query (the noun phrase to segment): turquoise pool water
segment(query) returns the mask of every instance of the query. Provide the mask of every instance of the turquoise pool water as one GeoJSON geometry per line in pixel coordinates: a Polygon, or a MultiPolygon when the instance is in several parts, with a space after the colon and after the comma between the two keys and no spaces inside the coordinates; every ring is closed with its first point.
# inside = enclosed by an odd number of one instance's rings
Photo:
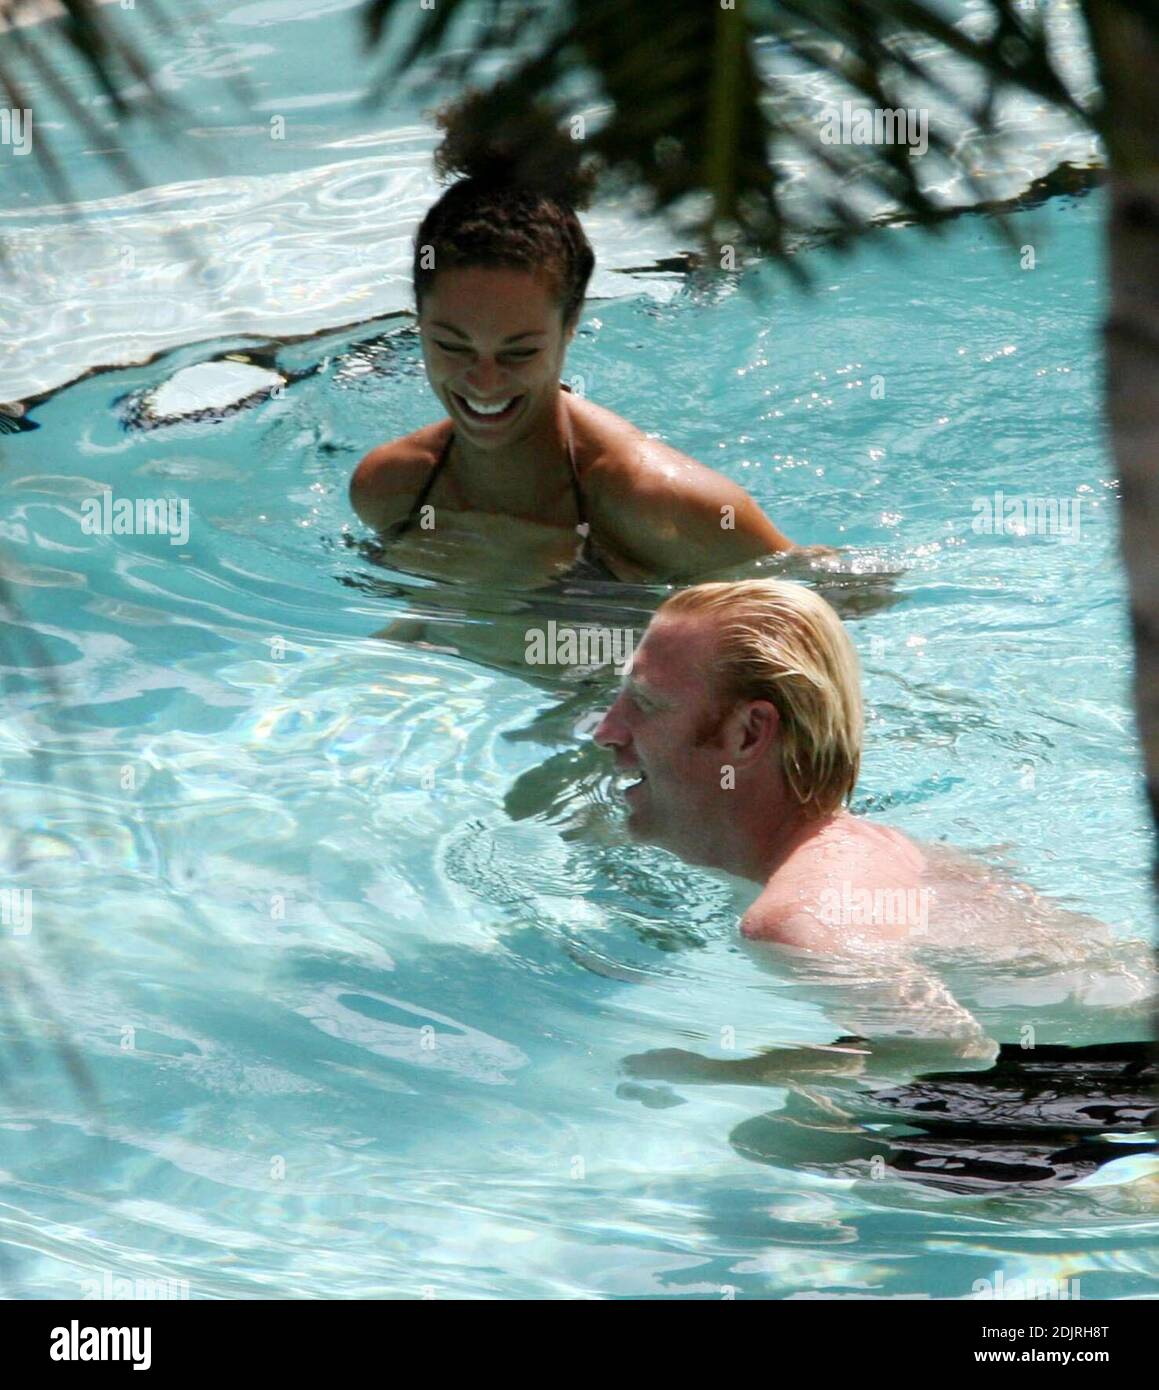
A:
{"type": "MultiPolygon", "coordinates": [[[[568,718],[546,718],[564,695],[518,675],[373,635],[425,599],[420,584],[378,569],[347,543],[364,537],[346,503],[347,476],[365,448],[433,416],[412,337],[391,321],[283,350],[287,391],[223,419],[145,430],[125,424],[139,395],[228,343],[194,345],[149,366],[95,374],[35,409],[40,430],[0,439],[5,485],[0,523],[13,599],[5,645],[3,884],[31,890],[31,930],[5,942],[41,991],[5,1029],[25,1041],[0,1097],[0,1239],[8,1288],[23,1297],[78,1296],[102,1278],[185,1281],[190,1296],[777,1297],[806,1293],[967,1297],[976,1278],[1081,1278],[1083,1297],[1123,1297],[1153,1289],[1155,1160],[1127,1157],[1064,1190],[959,1196],[908,1181],[749,1160],[729,1136],[785,1102],[784,1091],[628,1082],[619,1069],[626,1054],[675,1045],[718,1054],[727,1028],[740,1051],[834,1036],[823,1010],[739,950],[732,890],[715,878],[623,840],[606,770],[584,759],[568,718]],[[84,535],[81,502],[108,486],[116,495],[187,499],[190,537],[84,535]],[[548,794],[519,819],[509,809],[511,791],[554,756],[548,794]],[[83,1092],[54,1052],[52,1015],[92,1088],[83,1092]]],[[[707,298],[690,288],[664,305],[644,296],[591,305],[567,364],[596,399],[744,483],[792,537],[844,547],[844,568],[894,573],[894,603],[850,620],[865,667],[870,736],[857,806],[923,840],[947,839],[1132,937],[1147,934],[1149,842],[1128,695],[1129,646],[1116,538],[1116,488],[1098,420],[1099,195],[1038,212],[1033,273],[971,217],[934,242],[900,229],[849,262],[816,253],[817,294],[806,299],[772,273],[707,298]],[[984,536],[972,530],[973,500],[995,492],[1083,499],[1081,538],[984,536]]],[[[1144,1037],[1143,1021],[1055,996],[1048,980],[990,978],[970,1002],[997,1037],[1014,1041],[1029,1018],[1043,1042],[1144,1037]]]]}
{"type": "MultiPolygon", "coordinates": [[[[369,115],[352,0],[230,2],[154,57],[165,89],[186,103],[179,148],[151,128],[105,129],[131,149],[148,187],[127,194],[34,73],[23,83],[89,218],[74,223],[38,183],[33,161],[7,161],[0,227],[10,273],[0,282],[0,400],[52,393],[29,411],[39,430],[0,436],[0,546],[6,590],[2,651],[0,888],[29,912],[0,926],[0,1291],[23,1299],[162,1289],[194,1298],[970,1296],[976,1279],[1079,1279],[1084,1299],[1154,1292],[1156,1161],[1125,1156],[1069,1188],[962,1195],[850,1164],[823,1168],[750,1142],[785,1091],[629,1080],[622,1058],[676,1046],[723,1057],[834,1037],[833,1021],[810,991],[761,969],[739,945],[734,887],[624,839],[609,775],[582,732],[601,692],[375,636],[401,617],[423,612],[450,644],[522,599],[428,584],[372,564],[345,497],[350,471],[368,446],[434,418],[434,407],[406,321],[408,236],[437,189],[428,166],[434,136],[411,95],[392,87],[369,115]],[[225,417],[141,429],[148,402],[186,369],[265,337],[307,336],[259,357],[289,385],[225,417]],[[84,503],[104,492],[188,504],[189,536],[85,533],[84,503]]],[[[585,216],[600,266],[567,372],[591,397],[745,484],[792,538],[842,547],[840,584],[879,574],[876,605],[844,600],[864,667],[870,733],[856,807],[925,840],[951,843],[1108,923],[1123,944],[1150,931],[1150,842],[1128,691],[1130,650],[1116,532],[1117,487],[1099,421],[1100,196],[1050,202],[1026,226],[1033,272],[976,217],[956,220],[937,241],[900,228],[847,262],[814,252],[812,298],[767,270],[706,294],[671,274],[634,273],[683,246],[666,228],[607,201],[585,216]],[[996,493],[1082,500],[1080,538],[977,534],[974,505],[996,493]]],[[[1089,1043],[1145,1037],[1147,1021],[1104,988],[1080,1003],[1066,975],[1027,962],[959,974],[953,988],[1002,1041],[1089,1043]]],[[[1009,109],[1004,197],[1065,159],[1089,159],[1092,142],[1028,100],[1009,109]]],[[[628,590],[557,602],[543,613],[636,622],[662,594],[628,590]]],[[[1061,53],[1088,87],[1076,12],[1054,5],[1061,53]]],[[[815,80],[788,77],[805,107],[833,99],[815,80]]],[[[811,186],[801,165],[786,170],[796,196],[811,186]]]]}

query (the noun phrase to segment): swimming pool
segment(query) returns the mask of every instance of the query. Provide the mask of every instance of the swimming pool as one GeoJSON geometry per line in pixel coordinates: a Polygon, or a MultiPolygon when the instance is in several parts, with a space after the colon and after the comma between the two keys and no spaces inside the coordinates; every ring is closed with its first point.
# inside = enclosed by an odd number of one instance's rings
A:
{"type": "MultiPolygon", "coordinates": [[[[736,1136],[784,1103],[784,1091],[631,1082],[619,1070],[625,1055],[675,1045],[711,1053],[833,1038],[821,1008],[755,967],[738,945],[733,891],[718,879],[622,839],[608,771],[585,756],[575,719],[548,717],[568,691],[448,654],[374,637],[394,618],[430,603],[429,590],[361,556],[345,485],[360,454],[433,414],[413,335],[392,318],[289,346],[262,360],[290,382],[283,392],[213,420],[140,428],[142,402],[183,368],[245,345],[236,338],[189,343],[157,361],[85,377],[36,407],[37,431],[0,438],[6,576],[20,613],[9,625],[2,758],[7,810],[0,846],[3,884],[32,892],[30,928],[5,942],[40,987],[20,1027],[26,1046],[0,1097],[0,1273],[19,1297],[77,1297],[103,1279],[170,1280],[194,1297],[784,1297],[799,1294],[968,1297],[977,1279],[1080,1279],[1084,1298],[1138,1296],[1154,1278],[1156,1161],[1126,1157],[1068,1188],[961,1195],[897,1178],[753,1158],[736,1136]],[[187,500],[189,537],[85,534],[81,505],[108,487],[116,496],[187,500]],[[58,1060],[52,1018],[85,1068],[87,1093],[58,1060]]],[[[1131,937],[1148,933],[1150,844],[1127,686],[1130,652],[1115,523],[1116,487],[1098,421],[1100,195],[1051,202],[1036,214],[1033,273],[976,218],[957,219],[938,242],[898,228],[851,261],[813,252],[818,292],[807,299],[771,270],[712,293],[638,294],[590,304],[567,367],[600,402],[744,484],[792,538],[843,547],[845,569],[893,573],[893,601],[850,620],[865,671],[869,742],[856,806],[919,838],[966,848],[1131,937]],[[974,503],[996,494],[1082,499],[1080,537],[978,535],[974,503]]],[[[1029,1021],[1043,1044],[1146,1037],[1145,1020],[1116,1008],[1077,1004],[1050,975],[988,973],[965,997],[995,1036],[1012,1041],[1029,1021]]],[[[451,595],[470,615],[487,597],[451,595]]]]}
{"type": "MultiPolygon", "coordinates": [[[[758,974],[738,948],[728,889],[661,853],[567,828],[612,801],[607,776],[590,776],[538,815],[514,821],[503,803],[514,782],[556,750],[516,737],[559,698],[521,679],[370,635],[407,604],[339,581],[378,576],[338,539],[351,524],[344,484],[367,440],[394,435],[429,413],[412,344],[370,345],[365,330],[292,351],[329,365],[226,421],[126,432],[117,400],[155,384],[186,358],[82,380],[38,409],[41,430],[6,440],[5,532],[15,595],[65,693],[56,710],[35,661],[12,681],[5,720],[6,882],[33,887],[37,927],[19,941],[99,1089],[98,1107],[79,1094],[34,1033],[29,1085],[4,1098],[4,1235],[22,1294],[64,1296],[100,1276],[187,1280],[192,1296],[477,1295],[781,1295],[803,1291],[967,1295],[976,1277],[1081,1277],[1086,1297],[1134,1294],[1151,1271],[1153,1162],[1125,1158],[1069,1190],[973,1198],[746,1161],[728,1141],[737,1124],[775,1108],[781,1092],[634,1084],[617,1072],[625,1054],[675,1044],[714,1050],[731,1027],[740,1050],[833,1036],[820,1011],[758,974]],[[82,535],[79,501],[107,486],[120,494],[189,498],[190,537],[82,535]],[[54,773],[46,792],[33,741],[54,773]]],[[[902,231],[852,262],[820,262],[819,298],[650,301],[594,306],[568,363],[599,399],[744,482],[791,535],[853,548],[863,564],[898,569],[896,605],[854,622],[872,718],[859,806],[920,837],[1008,858],[1030,882],[1133,935],[1146,931],[1148,845],[1125,685],[1128,656],[1110,477],[1099,436],[1094,368],[1098,197],[1041,213],[1046,253],[1032,278],[970,218],[937,245],[902,231]],[[1082,540],[976,536],[970,501],[998,490],[1084,498],[1082,540]],[[1053,329],[1060,299],[1071,330],[1062,342],[1053,329]]],[[[1007,1039],[1031,1016],[1047,1042],[1119,1039],[1123,1019],[1027,993],[993,1000],[980,1015],[1007,1039]]]]}

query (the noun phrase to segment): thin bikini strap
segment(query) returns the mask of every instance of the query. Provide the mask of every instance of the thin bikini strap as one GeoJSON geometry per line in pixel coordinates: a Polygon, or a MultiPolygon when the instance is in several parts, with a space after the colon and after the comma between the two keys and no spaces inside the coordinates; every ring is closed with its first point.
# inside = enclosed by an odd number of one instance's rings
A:
{"type": "MultiPolygon", "coordinates": [[[[574,432],[569,414],[567,418],[566,447],[578,520],[576,531],[583,538],[586,547],[590,532],[582,489],[580,485],[575,457],[574,432]]],[[[567,383],[561,382],[561,389],[571,393],[571,388],[567,383]]]]}
{"type": "MultiPolygon", "coordinates": [[[[420,490],[406,518],[396,524],[391,533],[391,540],[400,537],[412,528],[449,459],[454,433],[453,428],[448,434],[437,461],[420,490]]],[[[586,551],[590,538],[590,527],[587,521],[585,505],[575,458],[574,433],[569,415],[567,422],[566,448],[575,503],[579,520],[575,529],[582,539],[580,556],[586,551]]],[[[571,386],[561,381],[561,389],[571,393],[571,386]]]]}
{"type": "Polygon", "coordinates": [[[428,498],[439,476],[445,468],[449,460],[454,434],[453,428],[447,436],[435,466],[431,471],[417,497],[412,509],[412,519],[417,514],[428,498]]]}
{"type": "MultiPolygon", "coordinates": [[[[594,577],[615,579],[615,575],[596,554],[582,489],[580,484],[575,456],[574,429],[569,415],[567,421],[566,447],[571,473],[573,492],[578,519],[575,531],[580,539],[572,569],[574,573],[581,574],[586,570],[594,577]]],[[[561,382],[562,389],[571,391],[570,387],[561,382]]]]}
{"type": "Polygon", "coordinates": [[[453,428],[448,435],[434,467],[430,472],[411,507],[409,514],[392,529],[390,539],[398,539],[413,527],[439,476],[447,464],[453,440],[453,428]]]}

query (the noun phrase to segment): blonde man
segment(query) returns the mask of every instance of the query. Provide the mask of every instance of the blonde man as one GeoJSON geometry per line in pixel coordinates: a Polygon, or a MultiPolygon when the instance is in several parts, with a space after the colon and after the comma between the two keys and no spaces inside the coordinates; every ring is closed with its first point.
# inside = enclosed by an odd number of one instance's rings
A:
{"type": "Polygon", "coordinates": [[[1080,1002],[1107,1002],[1127,1011],[1146,1009],[1156,984],[1145,942],[1115,944],[1103,924],[1057,907],[968,857],[938,846],[921,849],[903,835],[846,810],[859,771],[863,729],[858,659],[835,611],[811,589],[776,580],[700,584],[677,594],[659,608],[637,650],[620,694],[593,735],[624,775],[629,831],[636,839],[665,847],[689,862],[720,869],[758,885],[740,926],[760,961],[804,971],[841,1027],[858,1038],[857,1057],[843,1047],[781,1050],[742,1060],[710,1059],[670,1048],[627,1060],[634,1075],[770,1084],[801,1073],[907,1070],[914,1061],[989,1064],[999,1047],[931,965],[931,956],[984,959],[996,978],[1005,959],[1013,986],[1031,958],[1050,965],[1059,989],[1080,1002]]]}
{"type": "Polygon", "coordinates": [[[901,834],[853,816],[846,809],[860,766],[863,722],[858,659],[841,622],[829,604],[802,584],[757,580],[697,585],[677,594],[657,610],[618,698],[595,733],[596,741],[615,753],[618,771],[635,780],[625,789],[630,834],[664,847],[693,863],[724,870],[762,885],[762,891],[741,922],[746,937],[819,951],[843,950],[852,938],[903,938],[921,918],[924,855],[901,834]]]}

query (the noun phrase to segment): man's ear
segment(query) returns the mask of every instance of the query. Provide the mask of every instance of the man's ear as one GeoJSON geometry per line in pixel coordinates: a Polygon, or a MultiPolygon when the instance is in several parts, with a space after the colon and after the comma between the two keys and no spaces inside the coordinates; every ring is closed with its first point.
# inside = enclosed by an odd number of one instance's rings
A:
{"type": "Polygon", "coordinates": [[[780,734],[780,714],[771,701],[757,700],[749,703],[736,712],[737,730],[735,737],[738,760],[755,761],[763,757],[780,734]]]}

